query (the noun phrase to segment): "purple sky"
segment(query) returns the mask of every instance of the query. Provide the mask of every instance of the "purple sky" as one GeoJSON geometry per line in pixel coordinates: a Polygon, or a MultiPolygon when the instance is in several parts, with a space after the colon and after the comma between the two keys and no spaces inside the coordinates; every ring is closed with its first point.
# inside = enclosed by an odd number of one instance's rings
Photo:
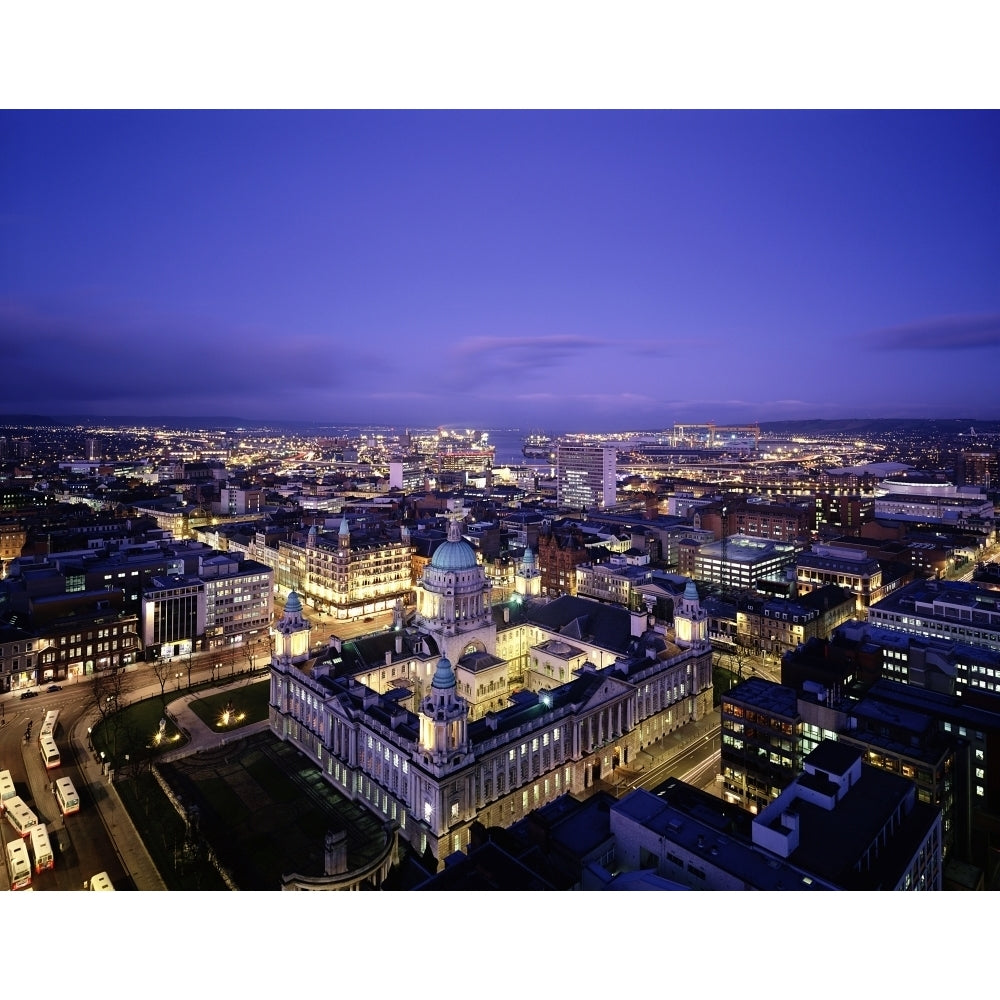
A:
{"type": "Polygon", "coordinates": [[[23,112],[0,112],[0,350],[5,374],[0,413],[113,416],[201,415],[411,425],[453,423],[561,430],[658,428],[674,423],[872,416],[1000,418],[1000,114],[993,112],[23,112]]]}

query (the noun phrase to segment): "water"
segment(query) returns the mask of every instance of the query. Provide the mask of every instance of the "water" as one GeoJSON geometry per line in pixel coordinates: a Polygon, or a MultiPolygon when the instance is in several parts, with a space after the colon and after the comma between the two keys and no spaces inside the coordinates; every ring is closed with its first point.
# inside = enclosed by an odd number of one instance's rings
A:
{"type": "Polygon", "coordinates": [[[494,466],[513,465],[536,465],[548,467],[548,463],[543,462],[536,458],[526,459],[522,451],[524,440],[528,433],[547,433],[536,429],[529,431],[518,429],[488,429],[489,443],[495,447],[494,466]]]}

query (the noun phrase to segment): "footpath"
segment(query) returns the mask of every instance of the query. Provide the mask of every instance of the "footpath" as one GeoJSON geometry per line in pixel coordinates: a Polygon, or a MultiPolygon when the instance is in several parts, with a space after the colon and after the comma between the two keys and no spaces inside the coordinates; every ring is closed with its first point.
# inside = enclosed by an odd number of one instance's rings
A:
{"type": "MultiPolygon", "coordinates": [[[[89,740],[89,732],[100,720],[96,709],[82,716],[69,735],[78,752],[82,776],[89,788],[122,866],[139,891],[166,891],[166,887],[113,783],[113,777],[96,757],[89,740]]],[[[186,739],[180,748],[160,755],[159,761],[168,762],[248,736],[268,728],[266,720],[223,733],[214,731],[202,721],[189,705],[207,692],[185,693],[167,704],[165,711],[186,739]]],[[[130,693],[135,701],[159,695],[159,687],[155,684],[130,693]]],[[[237,689],[246,683],[246,677],[229,684],[219,684],[211,693],[237,689]]]]}

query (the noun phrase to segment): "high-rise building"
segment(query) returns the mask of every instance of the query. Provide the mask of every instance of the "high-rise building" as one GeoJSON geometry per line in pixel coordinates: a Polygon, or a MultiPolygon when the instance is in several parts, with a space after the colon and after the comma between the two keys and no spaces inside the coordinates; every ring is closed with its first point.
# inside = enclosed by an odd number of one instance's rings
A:
{"type": "Polygon", "coordinates": [[[102,443],[100,438],[93,436],[88,436],[85,440],[85,456],[86,460],[91,462],[98,461],[102,458],[102,443]]]}
{"type": "Polygon", "coordinates": [[[616,504],[616,448],[612,445],[601,445],[561,442],[557,448],[557,500],[561,506],[577,508],[607,507],[616,504]]]}
{"type": "Polygon", "coordinates": [[[1000,462],[997,451],[989,449],[963,450],[956,462],[956,486],[980,486],[987,490],[996,489],[1000,484],[1000,462]]]}

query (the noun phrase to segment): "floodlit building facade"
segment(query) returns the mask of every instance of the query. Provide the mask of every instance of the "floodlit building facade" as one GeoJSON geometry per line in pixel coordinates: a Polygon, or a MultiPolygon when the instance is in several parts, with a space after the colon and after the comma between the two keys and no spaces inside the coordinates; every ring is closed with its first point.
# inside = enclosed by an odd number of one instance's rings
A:
{"type": "Polygon", "coordinates": [[[411,600],[413,587],[411,556],[412,547],[408,539],[353,539],[347,517],[343,517],[335,539],[322,534],[313,525],[302,544],[287,540],[279,540],[275,568],[278,585],[283,592],[294,591],[309,602],[338,619],[353,619],[392,609],[397,599],[411,600]]]}
{"type": "MultiPolygon", "coordinates": [[[[673,640],[648,627],[630,636],[629,613],[575,597],[560,642],[580,653],[594,649],[594,640],[622,645],[603,666],[553,647],[544,617],[509,627],[531,629],[530,678],[524,689],[504,692],[506,707],[474,717],[484,676],[501,680],[508,665],[496,653],[495,625],[481,609],[488,584],[472,550],[453,528],[425,571],[419,617],[422,651],[440,654],[399,660],[407,669],[380,693],[359,680],[359,674],[343,672],[345,647],[316,658],[310,655],[310,627],[297,594],[291,594],[276,629],[271,673],[270,722],[275,735],[294,743],[338,790],[398,826],[399,834],[422,853],[428,850],[439,860],[468,846],[472,823],[506,827],[562,793],[585,790],[631,764],[642,746],[712,710],[711,648],[707,639],[707,619],[692,583],[675,611],[676,634],[673,640]],[[625,638],[607,639],[602,630],[615,622],[625,624],[625,638]],[[572,672],[561,681],[554,671],[572,660],[572,672]]],[[[386,652],[387,669],[397,667],[391,646],[386,652]]],[[[412,636],[400,629],[399,648],[412,636]]],[[[550,617],[563,613],[549,606],[550,617]]]]}
{"type": "Polygon", "coordinates": [[[613,445],[599,445],[580,443],[560,442],[557,448],[557,499],[560,506],[583,509],[614,506],[616,502],[617,484],[616,476],[617,450],[613,445]]]}

